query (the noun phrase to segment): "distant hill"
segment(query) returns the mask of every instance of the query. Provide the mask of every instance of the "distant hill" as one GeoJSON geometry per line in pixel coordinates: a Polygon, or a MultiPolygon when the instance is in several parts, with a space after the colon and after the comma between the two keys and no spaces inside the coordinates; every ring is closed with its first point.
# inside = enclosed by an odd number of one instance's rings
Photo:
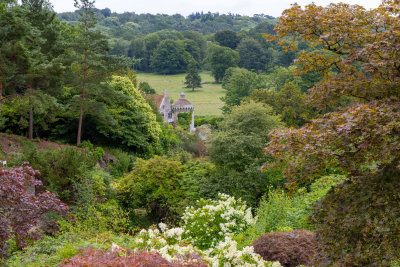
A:
{"type": "MultiPolygon", "coordinates": [[[[107,8],[103,9],[95,9],[96,16],[98,20],[99,25],[108,28],[113,28],[120,27],[134,35],[145,35],[162,30],[191,31],[196,31],[205,35],[214,33],[223,30],[242,31],[251,29],[263,22],[270,22],[275,23],[276,18],[268,15],[260,14],[251,16],[244,16],[236,14],[226,14],[197,12],[185,17],[179,14],[172,15],[160,14],[137,14],[133,12],[116,13],[107,8]]],[[[57,16],[62,20],[72,23],[78,20],[80,10],[75,10],[77,11],[60,13],[57,16]]]]}

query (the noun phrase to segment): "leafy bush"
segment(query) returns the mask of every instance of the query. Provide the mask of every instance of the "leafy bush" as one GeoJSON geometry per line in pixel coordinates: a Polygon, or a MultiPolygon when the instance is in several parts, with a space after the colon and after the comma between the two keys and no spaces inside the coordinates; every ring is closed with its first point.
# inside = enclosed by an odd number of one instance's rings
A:
{"type": "Polygon", "coordinates": [[[134,253],[128,250],[120,248],[116,249],[112,249],[107,251],[101,250],[96,250],[92,248],[88,248],[81,250],[79,254],[70,259],[64,260],[60,266],[64,267],[85,266],[154,266],[158,266],[181,267],[185,266],[192,267],[203,267],[208,266],[203,263],[199,262],[184,261],[176,262],[170,262],[163,258],[159,253],[155,252],[149,252],[143,251],[134,253]]]}
{"type": "Polygon", "coordinates": [[[79,147],[87,149],[93,156],[96,160],[100,160],[104,155],[104,151],[102,147],[94,147],[94,146],[91,142],[86,140],[79,144],[79,147]]]}
{"type": "Polygon", "coordinates": [[[174,220],[183,208],[184,202],[184,197],[179,183],[182,167],[180,161],[157,156],[148,160],[138,158],[133,171],[124,177],[115,185],[120,199],[123,205],[130,210],[142,208],[147,210],[148,213],[155,221],[160,222],[161,219],[174,220]]]}
{"type": "Polygon", "coordinates": [[[43,150],[37,150],[35,146],[31,147],[27,146],[20,155],[19,153],[14,160],[17,163],[27,161],[35,169],[39,170],[41,174],[40,178],[48,189],[58,194],[61,200],[71,203],[76,201],[77,197],[73,185],[79,183],[84,175],[89,171],[93,169],[97,161],[93,156],[85,151],[66,146],[67,147],[54,148],[43,150]]]}
{"type": "Polygon", "coordinates": [[[188,199],[190,204],[194,204],[195,202],[201,198],[215,198],[218,194],[210,194],[209,187],[213,187],[208,183],[211,181],[211,177],[215,167],[213,164],[205,160],[198,160],[194,161],[190,160],[183,165],[183,172],[181,182],[182,189],[185,195],[188,199]]]}
{"type": "Polygon", "coordinates": [[[196,127],[203,125],[208,125],[213,129],[217,129],[218,127],[218,123],[222,121],[224,117],[220,116],[195,116],[195,120],[194,122],[196,127]]]}
{"type": "Polygon", "coordinates": [[[7,255],[7,241],[11,238],[15,238],[18,246],[23,247],[27,245],[29,240],[35,240],[43,237],[42,233],[45,230],[49,231],[52,230],[47,222],[45,215],[51,212],[55,212],[60,215],[65,215],[69,208],[58,199],[53,193],[43,190],[43,183],[35,178],[41,173],[24,164],[20,167],[16,167],[9,169],[0,168],[0,254],[0,258],[7,255]]]}
{"type": "Polygon", "coordinates": [[[227,237],[213,247],[207,250],[201,250],[189,243],[190,240],[183,239],[184,228],[174,228],[170,229],[164,224],[159,224],[161,232],[157,229],[142,230],[135,238],[131,246],[140,250],[154,250],[160,253],[162,257],[172,262],[188,255],[191,255],[194,259],[198,254],[197,258],[211,266],[264,266],[277,267],[282,266],[277,262],[265,262],[259,255],[254,252],[252,247],[247,247],[242,250],[238,250],[236,242],[227,237]]]}
{"type": "Polygon", "coordinates": [[[94,204],[80,207],[76,208],[74,215],[75,219],[74,221],[64,220],[60,222],[60,230],[64,233],[70,232],[81,233],[92,233],[113,232],[115,233],[128,232],[129,228],[129,218],[128,214],[121,209],[116,201],[107,201],[109,202],[98,204],[94,204]]]}
{"type": "Polygon", "coordinates": [[[202,143],[198,136],[193,133],[194,132],[189,132],[179,127],[175,127],[175,132],[176,134],[180,140],[180,146],[183,150],[195,155],[195,156],[199,157],[200,156],[205,155],[205,144],[201,145],[202,143]]]}
{"type": "Polygon", "coordinates": [[[251,164],[242,171],[238,171],[233,169],[221,167],[222,166],[217,165],[212,169],[210,174],[200,178],[198,183],[199,187],[199,192],[202,197],[213,198],[217,197],[219,192],[231,195],[237,198],[243,199],[249,206],[254,207],[259,203],[261,197],[268,191],[268,187],[272,184],[268,173],[261,172],[257,164],[251,164]]]}
{"type": "Polygon", "coordinates": [[[374,173],[358,177],[354,177],[331,189],[326,196],[315,209],[311,219],[317,225],[318,254],[316,258],[316,263],[322,265],[330,265],[337,264],[349,266],[384,266],[389,265],[391,261],[399,259],[400,251],[400,229],[399,225],[400,211],[400,172],[398,168],[398,162],[394,160],[394,163],[381,170],[374,173]]]}
{"type": "Polygon", "coordinates": [[[145,93],[146,94],[156,94],[156,92],[154,88],[152,88],[148,82],[140,82],[138,88],[140,91],[145,93]]]}
{"type": "Polygon", "coordinates": [[[188,240],[191,243],[201,249],[207,249],[215,246],[218,242],[222,241],[227,237],[231,236],[236,233],[243,231],[255,222],[252,215],[250,208],[247,208],[245,203],[240,200],[235,200],[234,198],[224,194],[219,194],[219,200],[206,200],[202,199],[198,201],[194,207],[187,207],[182,217],[183,221],[182,227],[184,228],[183,238],[188,240]]]}
{"type": "Polygon", "coordinates": [[[317,245],[314,233],[304,230],[294,230],[296,231],[280,232],[276,232],[263,235],[253,242],[254,251],[260,255],[264,260],[275,261],[279,261],[284,267],[294,267],[309,263],[314,255],[316,254],[316,247],[317,245]]]}
{"type": "Polygon", "coordinates": [[[99,167],[95,167],[94,169],[83,174],[78,181],[74,181],[72,186],[74,194],[76,195],[75,199],[75,203],[81,206],[86,205],[90,205],[96,202],[103,202],[109,199],[115,198],[116,194],[115,189],[111,187],[112,179],[111,175],[107,172],[99,167]]]}
{"type": "Polygon", "coordinates": [[[339,175],[324,176],[310,186],[309,192],[307,192],[306,188],[302,188],[299,192],[293,195],[289,195],[284,191],[279,189],[275,190],[271,190],[268,194],[263,197],[256,212],[257,216],[257,220],[255,224],[243,233],[239,234],[234,237],[234,240],[238,241],[240,247],[246,246],[262,234],[279,231],[286,228],[293,229],[303,229],[314,230],[314,226],[309,222],[308,217],[312,214],[314,205],[322,198],[324,197],[331,187],[342,181],[346,177],[339,175]]]}
{"type": "Polygon", "coordinates": [[[319,179],[314,184],[310,186],[310,192],[307,192],[306,188],[302,188],[297,194],[291,196],[281,190],[274,190],[269,193],[268,196],[263,198],[257,211],[257,215],[258,219],[255,228],[258,233],[264,233],[275,232],[281,227],[290,227],[294,229],[314,229],[307,219],[312,213],[314,204],[323,197],[324,197],[331,187],[335,185],[344,179],[344,176],[331,175],[319,179]]]}
{"type": "Polygon", "coordinates": [[[137,156],[132,155],[119,149],[111,148],[106,148],[107,152],[105,152],[105,156],[107,164],[107,168],[108,170],[114,178],[119,178],[123,176],[124,174],[130,172],[132,169],[137,156]]]}

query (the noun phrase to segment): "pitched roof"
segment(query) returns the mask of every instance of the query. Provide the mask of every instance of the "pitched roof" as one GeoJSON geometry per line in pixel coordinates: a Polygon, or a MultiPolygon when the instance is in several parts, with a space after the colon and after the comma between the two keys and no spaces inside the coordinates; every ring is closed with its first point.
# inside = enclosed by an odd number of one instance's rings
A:
{"type": "Polygon", "coordinates": [[[173,107],[186,107],[184,106],[189,107],[187,106],[195,107],[186,99],[182,98],[178,100],[174,103],[173,107]]]}
{"type": "Polygon", "coordinates": [[[164,97],[163,95],[151,95],[151,96],[153,99],[157,107],[159,108],[161,104],[164,97]]]}

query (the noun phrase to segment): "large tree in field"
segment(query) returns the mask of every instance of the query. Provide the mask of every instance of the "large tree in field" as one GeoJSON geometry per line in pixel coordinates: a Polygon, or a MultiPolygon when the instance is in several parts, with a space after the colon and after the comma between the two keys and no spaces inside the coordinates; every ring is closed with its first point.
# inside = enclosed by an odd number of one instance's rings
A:
{"type": "Polygon", "coordinates": [[[193,92],[195,88],[199,88],[202,87],[201,84],[201,78],[199,74],[199,68],[198,63],[194,60],[192,60],[188,63],[187,70],[184,83],[186,86],[186,88],[191,88],[193,92]]]}
{"type": "Polygon", "coordinates": [[[270,134],[271,139],[264,151],[288,164],[284,172],[288,180],[288,185],[291,189],[318,177],[327,170],[338,169],[348,174],[350,180],[339,188],[331,191],[314,216],[315,221],[319,227],[317,233],[319,241],[319,256],[316,260],[320,265],[365,266],[387,266],[391,260],[400,258],[400,228],[398,222],[400,215],[399,203],[400,169],[400,5],[398,0],[386,0],[379,8],[368,11],[361,7],[344,4],[331,4],[325,8],[311,4],[302,9],[298,4],[284,11],[275,29],[278,34],[274,37],[266,36],[271,39],[280,39],[282,45],[292,46],[291,37],[295,38],[300,37],[312,46],[318,46],[318,50],[301,51],[296,61],[299,72],[317,71],[323,74],[324,79],[309,90],[309,101],[321,107],[334,106],[344,97],[351,99],[351,104],[315,120],[299,129],[291,129],[276,130],[270,134]]]}
{"type": "Polygon", "coordinates": [[[73,45],[73,61],[71,68],[75,74],[74,80],[78,82],[75,86],[80,89],[79,114],[79,119],[76,144],[80,144],[82,135],[82,128],[84,113],[89,110],[101,110],[104,105],[100,102],[96,101],[96,96],[101,95],[105,96],[111,91],[107,90],[107,84],[101,82],[109,80],[114,72],[124,69],[124,65],[118,58],[107,55],[109,48],[108,40],[105,35],[93,29],[97,22],[93,11],[94,5],[94,1],[86,0],[75,0],[75,7],[81,9],[77,35],[73,45]]]}

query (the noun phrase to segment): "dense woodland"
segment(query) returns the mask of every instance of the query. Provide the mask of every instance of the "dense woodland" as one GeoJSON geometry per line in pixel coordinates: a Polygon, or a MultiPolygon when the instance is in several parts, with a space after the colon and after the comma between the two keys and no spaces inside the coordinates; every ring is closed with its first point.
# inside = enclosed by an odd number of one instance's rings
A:
{"type": "Polygon", "coordinates": [[[0,0],[0,149],[0,260],[0,264],[7,266],[390,266],[400,266],[400,3],[396,0],[385,0],[378,8],[367,10],[360,6],[338,3],[323,7],[313,4],[304,7],[294,4],[276,18],[262,14],[249,17],[235,14],[195,13],[188,16],[156,14],[115,13],[108,9],[97,10],[91,0],[75,0],[76,11],[56,14],[47,0],[0,0]],[[137,72],[165,75],[185,73],[185,88],[194,95],[203,85],[199,73],[210,73],[224,90],[222,116],[196,116],[197,132],[188,132],[191,113],[181,114],[174,128],[164,122],[152,97],[156,91],[145,81],[138,82],[137,72]]]}

